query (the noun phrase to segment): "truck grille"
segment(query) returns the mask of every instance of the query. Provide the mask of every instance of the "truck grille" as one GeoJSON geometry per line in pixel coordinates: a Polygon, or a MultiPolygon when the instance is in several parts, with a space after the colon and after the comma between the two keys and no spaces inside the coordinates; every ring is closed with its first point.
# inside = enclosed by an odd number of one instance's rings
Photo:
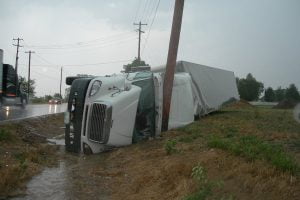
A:
{"type": "Polygon", "coordinates": [[[98,103],[93,103],[91,107],[91,113],[89,117],[88,136],[89,140],[100,143],[107,143],[109,136],[111,125],[112,107],[104,104],[98,103]]]}

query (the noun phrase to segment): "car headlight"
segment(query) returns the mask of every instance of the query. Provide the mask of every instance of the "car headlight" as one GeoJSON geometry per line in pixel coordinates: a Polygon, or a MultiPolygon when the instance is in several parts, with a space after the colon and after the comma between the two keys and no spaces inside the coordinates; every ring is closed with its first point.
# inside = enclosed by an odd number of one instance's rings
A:
{"type": "Polygon", "coordinates": [[[101,85],[101,81],[95,81],[92,86],[90,90],[89,96],[92,96],[96,94],[100,89],[101,85]]]}

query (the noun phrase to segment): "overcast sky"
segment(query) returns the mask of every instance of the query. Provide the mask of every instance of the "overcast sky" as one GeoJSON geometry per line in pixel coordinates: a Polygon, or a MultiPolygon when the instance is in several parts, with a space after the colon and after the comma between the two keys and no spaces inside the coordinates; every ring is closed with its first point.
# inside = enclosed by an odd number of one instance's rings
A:
{"type": "MultiPolygon", "coordinates": [[[[0,48],[4,50],[4,62],[14,65],[16,48],[11,39],[19,37],[25,40],[20,43],[25,46],[20,49],[19,71],[21,75],[27,77],[28,61],[28,55],[23,52],[32,49],[37,53],[32,55],[32,78],[37,81],[36,90],[38,96],[59,92],[60,67],[63,66],[63,76],[82,74],[103,75],[120,72],[122,66],[137,56],[137,34],[134,30],[133,22],[141,21],[149,25],[143,27],[144,31],[142,43],[142,59],[153,66],[165,64],[166,60],[174,5],[174,0],[161,0],[156,14],[155,11],[159,0],[0,0],[0,48]]],[[[186,0],[178,55],[178,60],[183,60],[234,71],[237,77],[244,77],[250,72],[267,86],[271,86],[275,88],[279,86],[287,87],[291,83],[295,83],[300,89],[300,0],[186,0]]]]}

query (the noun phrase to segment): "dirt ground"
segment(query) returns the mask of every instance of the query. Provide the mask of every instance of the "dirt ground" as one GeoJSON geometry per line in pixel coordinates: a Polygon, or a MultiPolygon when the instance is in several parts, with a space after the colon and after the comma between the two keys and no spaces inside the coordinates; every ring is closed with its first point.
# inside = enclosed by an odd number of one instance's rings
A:
{"type": "MultiPolygon", "coordinates": [[[[14,187],[5,185],[11,183],[0,181],[1,194],[6,194],[14,189],[19,188],[33,175],[38,173],[44,166],[55,163],[54,157],[58,157],[65,162],[66,166],[68,196],[72,199],[130,199],[134,200],[143,199],[251,199],[300,199],[299,167],[300,161],[300,125],[292,118],[292,110],[283,110],[267,108],[258,108],[243,102],[239,102],[220,111],[204,117],[188,126],[166,132],[161,137],[96,155],[81,155],[66,153],[62,150],[58,154],[54,146],[44,148],[43,137],[31,137],[33,133],[41,133],[48,137],[63,134],[61,127],[63,122],[62,116],[57,116],[50,119],[38,119],[19,123],[13,129],[21,139],[10,143],[1,141],[0,152],[1,160],[6,159],[0,168],[0,176],[6,177],[5,164],[13,161],[18,168],[20,176],[14,181],[18,183],[14,187]],[[255,137],[256,141],[262,141],[261,146],[252,145],[252,149],[243,148],[245,152],[235,153],[234,149],[221,146],[211,147],[211,137],[234,143],[242,139],[255,137]],[[27,147],[35,156],[27,156],[25,160],[13,151],[19,152],[27,147]],[[255,148],[266,148],[266,152],[274,152],[282,157],[277,157],[257,151],[255,148]],[[200,173],[193,175],[196,168],[205,170],[200,173]],[[20,144],[17,149],[15,143],[20,144]],[[28,167],[23,167],[25,162],[28,167]],[[21,169],[25,168],[25,174],[21,169]],[[192,194],[200,194],[196,197],[192,194]],[[33,140],[32,145],[28,145],[33,140]]],[[[16,173],[12,169],[10,174],[16,173]]]]}
{"type": "Polygon", "coordinates": [[[191,175],[193,167],[200,165],[206,169],[208,180],[222,183],[220,187],[214,187],[210,194],[202,199],[295,199],[300,199],[299,173],[293,176],[290,172],[283,172],[264,160],[250,160],[241,156],[236,156],[229,152],[208,147],[205,135],[224,134],[231,132],[243,135],[255,135],[266,141],[276,142],[280,141],[288,152],[295,158],[299,158],[299,151],[300,125],[293,121],[291,111],[282,111],[257,108],[240,102],[223,111],[203,118],[184,129],[175,130],[164,133],[162,138],[137,144],[127,147],[118,149],[108,154],[104,166],[93,166],[88,173],[93,177],[111,177],[106,181],[110,191],[111,199],[147,199],[182,199],[199,190],[198,184],[191,175]],[[165,145],[168,140],[178,140],[175,147],[178,151],[170,155],[166,154],[165,145]],[[186,139],[195,133],[201,135],[192,141],[186,139]],[[293,149],[289,144],[295,143],[293,149]],[[189,127],[192,131],[186,131],[189,127]]]}
{"type": "Polygon", "coordinates": [[[63,115],[61,114],[45,117],[41,117],[5,123],[0,125],[0,199],[10,196],[14,196],[24,192],[26,182],[33,176],[37,174],[46,166],[50,166],[56,163],[56,156],[57,146],[47,144],[45,139],[50,138],[55,136],[64,134],[64,130],[60,128],[63,126],[63,115]]]}

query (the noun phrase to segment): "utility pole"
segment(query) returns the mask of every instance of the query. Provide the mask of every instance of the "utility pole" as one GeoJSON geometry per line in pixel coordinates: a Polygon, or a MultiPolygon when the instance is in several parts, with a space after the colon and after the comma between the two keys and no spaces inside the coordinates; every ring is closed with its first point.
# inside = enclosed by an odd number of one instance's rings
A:
{"type": "Polygon", "coordinates": [[[24,47],[20,45],[20,41],[24,39],[18,38],[16,39],[12,39],[15,41],[17,41],[17,44],[12,44],[15,46],[17,46],[16,58],[15,67],[15,71],[17,75],[18,69],[18,63],[19,55],[18,57],[19,51],[19,47],[24,47]]]}
{"type": "Polygon", "coordinates": [[[19,51],[19,47],[24,47],[20,45],[20,41],[24,39],[18,38],[17,39],[13,39],[13,41],[17,41],[17,44],[12,44],[15,46],[17,46],[16,58],[15,65],[16,81],[15,79],[16,87],[16,94],[17,96],[18,88],[18,84],[19,86],[18,81],[18,63],[19,55],[18,57],[19,51]]]}
{"type": "Polygon", "coordinates": [[[173,18],[171,33],[169,45],[168,55],[165,74],[164,78],[163,93],[163,106],[162,127],[162,131],[168,131],[169,115],[171,102],[173,83],[177,57],[178,47],[180,36],[181,27],[182,19],[184,4],[184,0],[176,0],[175,3],[173,18]]]}
{"type": "Polygon", "coordinates": [[[140,52],[141,38],[141,34],[145,32],[143,31],[142,30],[142,26],[144,25],[148,25],[146,24],[141,23],[141,20],[139,23],[135,23],[132,25],[138,25],[139,27],[137,30],[139,35],[138,46],[138,59],[139,63],[141,60],[140,56],[140,52]]]}
{"type": "Polygon", "coordinates": [[[62,88],[62,77],[63,67],[61,67],[61,71],[60,82],[60,98],[62,98],[61,90],[62,88]]]}
{"type": "Polygon", "coordinates": [[[36,52],[30,50],[28,51],[24,52],[29,54],[28,72],[28,77],[27,88],[28,92],[27,90],[28,95],[27,99],[28,98],[29,101],[30,93],[30,74],[31,60],[31,54],[36,52]]]}

